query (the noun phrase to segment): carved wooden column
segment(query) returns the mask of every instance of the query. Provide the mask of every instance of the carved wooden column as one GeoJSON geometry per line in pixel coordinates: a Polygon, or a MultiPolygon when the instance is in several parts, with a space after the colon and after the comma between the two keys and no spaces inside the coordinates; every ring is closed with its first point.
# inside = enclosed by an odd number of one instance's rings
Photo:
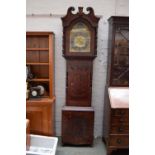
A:
{"type": "Polygon", "coordinates": [[[79,7],[77,13],[73,15],[74,8],[70,7],[68,10],[67,15],[62,18],[63,26],[63,55],[67,61],[66,86],[66,105],[62,109],[62,144],[81,145],[92,145],[93,141],[94,116],[94,110],[91,106],[92,90],[93,59],[97,56],[97,30],[99,18],[95,16],[92,8],[88,7],[87,9],[88,13],[86,15],[83,11],[83,7],[79,7]]]}

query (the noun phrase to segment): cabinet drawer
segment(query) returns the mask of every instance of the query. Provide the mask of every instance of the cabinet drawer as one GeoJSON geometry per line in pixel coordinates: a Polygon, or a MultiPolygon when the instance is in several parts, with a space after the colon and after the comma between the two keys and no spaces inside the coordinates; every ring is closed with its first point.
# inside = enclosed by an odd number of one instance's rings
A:
{"type": "Polygon", "coordinates": [[[116,133],[121,134],[128,134],[129,132],[129,126],[127,125],[112,125],[110,131],[111,134],[118,134],[116,133]]]}
{"type": "Polygon", "coordinates": [[[123,146],[124,147],[129,145],[129,136],[127,135],[118,135],[120,136],[116,135],[111,135],[109,141],[109,145],[112,146],[123,146]]]}
{"type": "Polygon", "coordinates": [[[115,125],[114,124],[120,125],[122,124],[126,125],[124,124],[128,125],[129,123],[129,117],[125,117],[124,115],[124,117],[120,116],[112,116],[111,120],[111,124],[115,125]]]}
{"type": "Polygon", "coordinates": [[[129,109],[112,109],[112,116],[129,116],[129,109]]]}

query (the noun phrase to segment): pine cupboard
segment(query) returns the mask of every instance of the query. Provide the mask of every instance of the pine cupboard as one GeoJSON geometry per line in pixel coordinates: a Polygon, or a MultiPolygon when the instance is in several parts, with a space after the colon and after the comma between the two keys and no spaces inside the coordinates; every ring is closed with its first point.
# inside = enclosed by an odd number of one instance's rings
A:
{"type": "Polygon", "coordinates": [[[32,74],[31,78],[27,79],[27,83],[28,82],[30,87],[34,87],[40,85],[44,88],[44,93],[41,97],[34,98],[30,96],[26,101],[26,116],[30,121],[30,133],[44,135],[53,136],[54,134],[54,107],[55,102],[54,85],[54,33],[50,32],[27,32],[26,35],[26,64],[30,69],[32,74]]]}

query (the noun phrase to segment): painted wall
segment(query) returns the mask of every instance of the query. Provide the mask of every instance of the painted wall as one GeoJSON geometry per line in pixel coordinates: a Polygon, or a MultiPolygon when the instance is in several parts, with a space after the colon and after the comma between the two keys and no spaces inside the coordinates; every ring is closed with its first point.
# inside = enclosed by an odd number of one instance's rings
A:
{"type": "Polygon", "coordinates": [[[107,20],[110,16],[115,15],[124,16],[128,16],[129,12],[129,0],[26,0],[27,4],[26,9],[27,9],[26,28],[27,31],[53,31],[55,34],[55,90],[56,100],[55,119],[56,135],[61,135],[61,108],[65,103],[65,90],[66,80],[65,82],[66,76],[66,64],[65,60],[62,56],[62,23],[60,18],[66,14],[68,7],[73,6],[76,8],[76,13],[78,6],[82,6],[85,8],[90,6],[94,8],[95,14],[100,16],[101,18],[99,23],[98,32],[97,52],[98,52],[97,57],[94,61],[93,73],[92,104],[95,110],[95,122],[94,133],[95,137],[102,136],[103,111],[104,97],[104,90],[106,77],[107,63],[107,55],[108,49],[107,45],[108,39],[108,25],[107,20]]]}

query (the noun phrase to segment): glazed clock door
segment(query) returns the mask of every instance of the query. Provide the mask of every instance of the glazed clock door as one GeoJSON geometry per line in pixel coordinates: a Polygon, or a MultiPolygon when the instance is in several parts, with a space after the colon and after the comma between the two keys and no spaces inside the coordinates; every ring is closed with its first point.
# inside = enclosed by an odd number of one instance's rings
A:
{"type": "Polygon", "coordinates": [[[73,106],[90,106],[91,102],[91,85],[92,65],[91,61],[80,61],[80,63],[76,60],[71,60],[67,62],[67,69],[68,67],[67,76],[67,102],[66,102],[68,106],[72,105],[73,106]]]}

